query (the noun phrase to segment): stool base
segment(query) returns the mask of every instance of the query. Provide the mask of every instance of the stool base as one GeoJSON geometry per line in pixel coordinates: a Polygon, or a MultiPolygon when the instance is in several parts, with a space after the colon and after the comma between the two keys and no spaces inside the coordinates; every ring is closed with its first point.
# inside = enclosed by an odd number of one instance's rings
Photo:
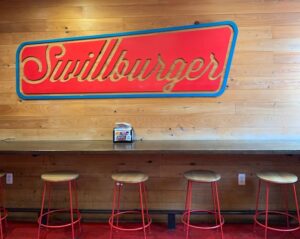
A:
{"type": "Polygon", "coordinates": [[[113,235],[113,229],[119,230],[122,231],[137,231],[141,230],[143,231],[144,239],[146,239],[146,228],[150,229],[151,219],[148,212],[147,199],[146,190],[144,182],[135,183],[133,183],[138,185],[139,191],[139,196],[140,206],[141,210],[120,211],[120,203],[121,189],[125,183],[121,182],[115,182],[114,187],[113,199],[112,212],[110,219],[109,217],[110,233],[110,239],[112,239],[113,235]],[[142,219],[142,225],[137,227],[131,228],[127,228],[119,226],[119,216],[121,215],[125,215],[128,214],[140,214],[142,219]]]}
{"type": "Polygon", "coordinates": [[[72,235],[71,239],[75,239],[75,225],[78,225],[79,229],[78,231],[81,232],[81,227],[80,223],[81,217],[80,213],[78,209],[78,200],[76,183],[75,179],[71,181],[61,182],[52,182],[44,181],[44,187],[42,199],[42,203],[40,215],[38,219],[38,223],[39,225],[38,230],[38,234],[37,239],[40,239],[41,233],[41,229],[45,228],[46,229],[57,229],[61,228],[70,227],[71,229],[72,235]],[[69,199],[70,207],[69,209],[56,209],[54,210],[50,208],[51,197],[51,193],[52,189],[51,186],[58,183],[65,184],[69,185],[68,186],[69,199]],[[50,215],[51,215],[59,213],[63,213],[61,212],[66,212],[70,214],[70,222],[57,225],[52,225],[49,223],[50,219],[50,215]],[[45,204],[46,193],[49,193],[47,194],[48,200],[48,208],[46,212],[44,212],[45,204]],[[73,192],[75,195],[75,207],[73,207],[73,192]],[[42,222],[44,217],[46,217],[46,223],[42,222]],[[76,214],[76,218],[74,218],[74,214],[76,214]]]}
{"type": "Polygon", "coordinates": [[[189,232],[190,228],[207,230],[220,228],[221,235],[221,239],[223,239],[223,229],[224,219],[220,212],[220,206],[218,190],[217,181],[211,182],[201,182],[190,180],[188,180],[186,197],[185,210],[185,211],[182,217],[182,221],[184,224],[186,232],[186,239],[190,238],[189,237],[189,232]],[[214,209],[213,211],[209,210],[193,210],[191,209],[192,201],[192,187],[193,183],[207,183],[211,184],[212,197],[214,209]],[[196,212],[206,212],[206,213],[215,215],[215,225],[213,226],[201,226],[191,225],[190,220],[191,214],[196,212]]]}
{"type": "Polygon", "coordinates": [[[297,196],[295,183],[292,183],[282,184],[283,189],[284,187],[285,195],[285,201],[286,211],[284,212],[269,210],[269,198],[270,184],[277,184],[279,183],[266,181],[259,179],[258,190],[256,198],[256,208],[254,218],[254,230],[256,225],[258,225],[263,228],[264,228],[265,232],[264,238],[267,239],[268,230],[276,231],[281,232],[290,232],[295,231],[300,229],[300,218],[298,200],[297,196]],[[285,228],[274,227],[269,225],[269,223],[268,218],[270,214],[277,215],[282,215],[286,216],[287,220],[287,227],[285,228]],[[296,208],[297,216],[292,215],[288,213],[288,186],[292,187],[293,191],[293,195],[295,203],[296,208]],[[266,198],[265,203],[265,210],[261,211],[258,211],[259,199],[261,188],[262,181],[264,183],[265,183],[266,192],[265,193],[266,198]],[[289,218],[291,218],[295,219],[298,225],[294,227],[290,228],[289,225],[289,218]],[[257,219],[259,215],[264,215],[265,217],[264,224],[258,221],[258,219],[257,219]]]}

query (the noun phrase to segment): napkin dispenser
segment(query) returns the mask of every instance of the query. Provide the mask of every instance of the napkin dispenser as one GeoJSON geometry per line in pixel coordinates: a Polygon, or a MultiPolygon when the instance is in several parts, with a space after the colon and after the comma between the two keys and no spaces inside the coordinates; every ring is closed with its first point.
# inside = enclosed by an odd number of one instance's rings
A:
{"type": "Polygon", "coordinates": [[[113,141],[114,143],[125,142],[133,142],[133,129],[131,125],[128,123],[122,122],[120,123],[116,123],[114,128],[113,131],[113,141]]]}

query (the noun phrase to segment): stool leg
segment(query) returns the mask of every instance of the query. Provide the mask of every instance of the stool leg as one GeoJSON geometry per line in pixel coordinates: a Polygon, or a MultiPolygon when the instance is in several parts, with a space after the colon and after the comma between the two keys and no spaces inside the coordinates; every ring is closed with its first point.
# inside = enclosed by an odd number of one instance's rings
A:
{"type": "MultiPolygon", "coordinates": [[[[189,189],[188,191],[189,187],[189,184],[187,184],[186,195],[185,205],[184,214],[184,216],[186,212],[187,214],[187,207],[188,201],[189,189]]],[[[186,224],[184,224],[184,231],[186,231],[186,224]]]]}
{"type": "Polygon", "coordinates": [[[1,239],[3,239],[3,230],[2,219],[2,215],[0,218],[0,233],[1,239]]]}
{"type": "Polygon", "coordinates": [[[256,222],[258,214],[258,209],[259,201],[261,186],[261,181],[259,178],[258,186],[258,190],[256,196],[256,202],[255,213],[254,218],[253,231],[257,230],[256,229],[256,222]]]}
{"type": "Polygon", "coordinates": [[[288,216],[289,212],[289,207],[288,200],[289,202],[288,193],[288,185],[282,185],[284,192],[285,208],[286,213],[287,215],[286,214],[287,225],[288,229],[290,227],[289,218],[289,214],[288,216]]]}
{"type": "MultiPolygon", "coordinates": [[[[4,226],[2,222],[3,218],[2,220],[2,212],[3,210],[3,217],[5,217],[6,213],[4,202],[5,196],[5,192],[3,179],[5,178],[1,177],[0,181],[1,189],[0,187],[1,195],[1,215],[0,217],[1,221],[1,225],[0,225],[3,229],[1,230],[5,229],[5,233],[7,233],[7,229],[8,227],[7,222],[7,218],[4,219],[4,226]]],[[[4,238],[4,233],[1,233],[3,236],[4,238]]]]}
{"type": "Polygon", "coordinates": [[[300,227],[300,220],[299,207],[297,195],[296,188],[295,184],[291,185],[293,186],[293,191],[295,203],[297,212],[298,223],[300,227]]]}
{"type": "Polygon", "coordinates": [[[211,183],[212,198],[213,202],[214,209],[215,223],[217,226],[218,222],[218,218],[217,211],[216,202],[215,191],[213,183],[211,183]]]}
{"type": "Polygon", "coordinates": [[[71,223],[72,235],[72,239],[75,239],[74,223],[73,212],[73,203],[72,188],[72,181],[69,181],[68,184],[69,191],[70,203],[70,211],[71,223]]]}
{"type": "Polygon", "coordinates": [[[37,238],[39,239],[40,237],[41,226],[42,220],[42,216],[44,209],[45,198],[46,192],[47,184],[48,183],[44,182],[44,187],[42,197],[42,204],[39,218],[38,219],[38,225],[39,223],[38,232],[38,236],[37,238]]]}
{"type": "Polygon", "coordinates": [[[120,212],[120,206],[121,190],[123,188],[120,188],[124,185],[121,183],[116,183],[118,184],[117,187],[118,187],[117,194],[117,220],[116,224],[118,227],[119,223],[119,215],[118,215],[120,212]]]}
{"type": "MultiPolygon", "coordinates": [[[[3,196],[4,189],[3,184],[2,177],[0,180],[0,185],[1,189],[0,187],[1,195],[1,204],[0,219],[0,235],[1,239],[3,239],[3,231],[2,216],[2,207],[3,209],[4,210],[3,196]]],[[[5,211],[4,211],[3,212],[3,216],[5,216],[5,211]]]]}
{"type": "Polygon", "coordinates": [[[187,198],[186,208],[187,212],[187,219],[186,223],[187,221],[186,230],[186,239],[188,239],[189,235],[190,221],[191,208],[192,194],[192,181],[188,180],[187,198]]]}
{"type": "MultiPolygon", "coordinates": [[[[150,221],[148,220],[150,220],[149,217],[148,205],[148,201],[146,200],[148,200],[148,196],[145,183],[142,183],[143,190],[144,200],[146,215],[147,219],[147,223],[148,225],[150,221]]],[[[148,230],[150,233],[150,226],[149,224],[148,230]]]]}
{"type": "Polygon", "coordinates": [[[144,235],[144,239],[146,239],[146,234],[145,221],[144,214],[143,199],[143,190],[142,183],[139,183],[139,189],[140,205],[142,218],[143,230],[144,235]]]}
{"type": "Polygon", "coordinates": [[[266,209],[265,214],[265,239],[267,239],[267,235],[268,223],[268,219],[269,203],[269,184],[270,183],[266,182],[266,206],[265,211],[266,209]]]}
{"type": "MultiPolygon", "coordinates": [[[[189,200],[190,186],[189,182],[187,183],[186,196],[185,205],[185,209],[184,213],[187,214],[188,212],[188,204],[189,200]]],[[[186,223],[185,225],[184,223],[184,231],[186,231],[187,227],[186,223]]]]}
{"type": "Polygon", "coordinates": [[[216,201],[217,205],[218,217],[220,225],[221,234],[221,238],[223,239],[223,228],[221,215],[220,210],[220,205],[219,198],[218,189],[217,182],[212,183],[214,184],[215,189],[216,201]]]}
{"type": "Polygon", "coordinates": [[[115,205],[116,198],[117,184],[117,183],[114,183],[113,197],[112,210],[111,219],[111,223],[112,225],[110,227],[110,239],[112,238],[113,231],[113,227],[112,226],[114,223],[115,205]]]}
{"type": "MultiPolygon", "coordinates": [[[[75,210],[73,211],[76,211],[77,217],[78,218],[80,218],[81,217],[78,205],[78,195],[77,186],[77,182],[75,179],[73,182],[73,189],[75,196],[75,210]]],[[[79,233],[81,233],[81,222],[79,219],[78,224],[79,233]]]]}
{"type": "MultiPolygon", "coordinates": [[[[51,197],[51,187],[49,184],[48,193],[48,208],[47,213],[48,211],[47,218],[47,225],[49,225],[49,221],[50,215],[49,215],[51,204],[50,205],[51,197]]],[[[48,231],[48,228],[47,229],[48,231]]]]}

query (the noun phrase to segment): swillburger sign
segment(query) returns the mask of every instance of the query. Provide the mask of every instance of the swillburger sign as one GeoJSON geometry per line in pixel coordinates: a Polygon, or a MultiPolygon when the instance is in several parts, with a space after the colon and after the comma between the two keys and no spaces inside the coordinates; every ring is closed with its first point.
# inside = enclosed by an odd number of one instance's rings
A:
{"type": "Polygon", "coordinates": [[[23,99],[61,99],[92,98],[122,98],[145,97],[212,97],[221,95],[225,90],[237,36],[237,26],[231,21],[221,22],[130,32],[81,37],[25,42],[19,46],[16,56],[16,86],[19,97],[23,99]]]}

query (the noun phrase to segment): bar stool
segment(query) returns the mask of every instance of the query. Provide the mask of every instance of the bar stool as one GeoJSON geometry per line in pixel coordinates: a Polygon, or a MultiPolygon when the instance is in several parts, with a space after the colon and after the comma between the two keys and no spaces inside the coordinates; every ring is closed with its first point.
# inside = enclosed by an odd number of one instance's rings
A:
{"type": "Polygon", "coordinates": [[[299,208],[295,184],[298,180],[297,176],[291,173],[285,172],[274,172],[267,171],[258,173],[256,174],[259,180],[258,189],[256,200],[256,208],[254,218],[254,226],[257,224],[265,229],[265,239],[267,238],[268,229],[273,231],[286,232],[297,231],[300,227],[300,221],[299,208]],[[269,210],[269,196],[270,184],[277,184],[281,185],[285,191],[285,196],[286,210],[285,212],[279,211],[269,210]],[[269,226],[268,222],[268,218],[270,214],[281,215],[286,216],[287,220],[287,227],[285,228],[273,227],[269,226]],[[289,214],[288,209],[288,196],[287,192],[289,185],[293,190],[293,197],[294,197],[297,214],[296,216],[289,214]],[[266,189],[265,210],[258,212],[259,199],[261,187],[261,183],[264,183],[266,189]],[[297,222],[298,226],[290,227],[289,223],[289,219],[293,219],[297,222]],[[258,221],[257,217],[261,215],[265,215],[265,220],[264,224],[258,221]]]}
{"type": "Polygon", "coordinates": [[[113,202],[112,207],[112,213],[109,219],[109,224],[111,229],[110,232],[110,239],[112,238],[113,230],[114,229],[122,231],[134,231],[143,230],[144,239],[146,239],[146,228],[149,228],[151,223],[151,219],[148,212],[145,183],[148,179],[147,175],[141,172],[135,171],[129,171],[125,172],[116,173],[112,174],[112,178],[114,181],[113,202]],[[140,210],[120,211],[120,203],[121,187],[126,184],[137,184],[139,193],[140,210]],[[142,225],[132,228],[119,226],[119,216],[127,214],[140,214],[142,219],[142,225]]]}
{"type": "Polygon", "coordinates": [[[188,180],[186,198],[185,207],[185,211],[182,216],[182,221],[185,226],[186,234],[186,239],[188,239],[189,235],[189,229],[191,228],[208,230],[209,229],[215,229],[220,228],[221,234],[221,238],[223,239],[223,229],[222,227],[224,223],[224,219],[220,212],[220,206],[218,190],[217,182],[220,180],[221,176],[213,171],[203,170],[193,170],[184,173],[184,177],[188,180]],[[214,210],[191,210],[192,198],[192,187],[193,183],[210,183],[211,185],[213,205],[214,205],[214,210]],[[190,218],[192,213],[198,213],[202,213],[213,214],[215,218],[215,225],[211,226],[197,226],[190,223],[190,218]]]}
{"type": "Polygon", "coordinates": [[[6,209],[4,205],[4,182],[6,173],[0,172],[0,204],[1,202],[0,209],[0,238],[2,239],[4,238],[3,227],[4,226],[6,227],[4,228],[7,228],[7,218],[8,214],[6,209]],[[3,221],[4,223],[5,225],[4,224],[3,226],[3,221]]]}
{"type": "Polygon", "coordinates": [[[78,224],[79,232],[81,231],[81,227],[80,223],[81,217],[80,213],[78,209],[78,201],[76,181],[79,175],[75,173],[65,172],[53,172],[51,173],[46,173],[41,175],[41,179],[43,180],[44,184],[42,198],[42,204],[39,218],[38,219],[39,228],[38,229],[38,239],[40,238],[41,230],[42,228],[51,229],[55,229],[67,227],[71,227],[72,233],[72,239],[75,239],[75,225],[78,224]],[[51,209],[51,199],[52,187],[58,184],[65,184],[68,186],[69,202],[69,209],[51,209]],[[70,222],[65,223],[57,225],[58,224],[50,224],[50,216],[61,212],[65,212],[70,213],[70,222]],[[48,205],[47,212],[44,212],[45,208],[45,201],[46,193],[48,198],[48,205]],[[75,197],[75,209],[73,206],[73,193],[75,197]],[[77,215],[74,218],[74,212],[77,215]],[[46,217],[46,220],[43,219],[46,217]]]}

